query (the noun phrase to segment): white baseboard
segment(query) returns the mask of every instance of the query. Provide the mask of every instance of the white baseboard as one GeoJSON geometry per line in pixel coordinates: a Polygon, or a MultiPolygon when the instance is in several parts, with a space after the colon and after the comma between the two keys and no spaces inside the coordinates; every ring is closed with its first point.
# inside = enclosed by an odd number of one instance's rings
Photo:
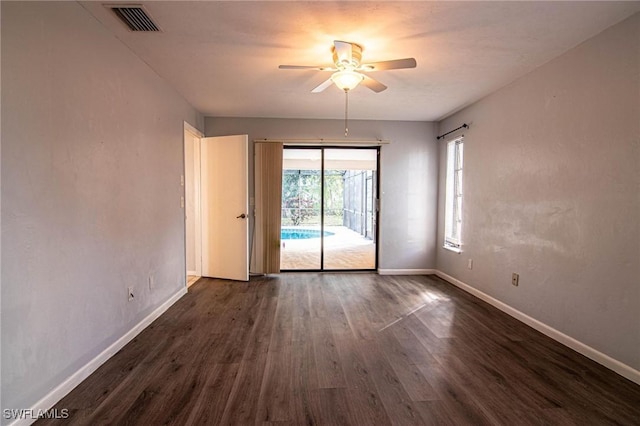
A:
{"type": "Polygon", "coordinates": [[[531,317],[471,286],[441,271],[435,271],[437,276],[459,288],[488,303],[549,337],[570,348],[632,381],[640,385],[640,371],[633,368],[589,346],[567,335],[544,323],[531,317]]]}
{"type": "Polygon", "coordinates": [[[381,275],[432,275],[438,272],[434,269],[378,269],[378,274],[381,275]]]}
{"type": "Polygon", "coordinates": [[[195,270],[191,271],[188,270],[187,273],[188,276],[198,276],[197,272],[195,270]]]}
{"type": "MultiPolygon", "coordinates": [[[[46,395],[30,408],[29,412],[34,413],[43,412],[50,409],[85,379],[128,343],[132,340],[143,330],[162,314],[185,294],[187,293],[187,288],[183,287],[166,301],[138,323],[124,335],[64,381],[46,395]]],[[[12,426],[26,426],[32,424],[37,419],[27,418],[23,419],[17,419],[9,425],[12,426]]]]}

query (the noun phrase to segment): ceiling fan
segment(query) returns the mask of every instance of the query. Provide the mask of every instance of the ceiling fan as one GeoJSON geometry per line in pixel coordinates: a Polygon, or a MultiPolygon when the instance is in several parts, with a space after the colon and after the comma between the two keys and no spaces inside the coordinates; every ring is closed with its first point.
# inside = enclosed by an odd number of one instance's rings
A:
{"type": "Polygon", "coordinates": [[[328,71],[334,73],[325,81],[312,90],[313,93],[320,93],[333,84],[345,92],[351,90],[361,83],[368,88],[377,93],[384,91],[388,87],[364,73],[366,73],[378,71],[400,69],[415,68],[417,64],[415,58],[408,58],[361,64],[363,47],[355,43],[335,40],[332,48],[333,60],[333,65],[327,66],[285,65],[280,65],[278,69],[314,69],[320,71],[328,71]]]}

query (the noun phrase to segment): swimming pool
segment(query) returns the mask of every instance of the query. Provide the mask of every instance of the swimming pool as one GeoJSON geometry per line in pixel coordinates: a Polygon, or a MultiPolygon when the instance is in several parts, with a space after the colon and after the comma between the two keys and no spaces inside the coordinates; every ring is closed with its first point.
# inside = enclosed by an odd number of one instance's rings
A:
{"type": "MultiPolygon", "coordinates": [[[[308,229],[302,229],[294,228],[296,229],[286,228],[282,228],[281,231],[281,240],[293,240],[304,239],[319,238],[321,234],[320,230],[308,229]]],[[[335,234],[333,233],[334,232],[324,231],[323,236],[327,237],[335,234]]]]}

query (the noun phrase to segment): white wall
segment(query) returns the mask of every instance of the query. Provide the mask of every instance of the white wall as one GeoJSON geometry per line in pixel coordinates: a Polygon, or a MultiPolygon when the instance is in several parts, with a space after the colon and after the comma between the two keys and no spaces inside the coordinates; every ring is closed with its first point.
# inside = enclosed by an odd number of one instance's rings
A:
{"type": "MultiPolygon", "coordinates": [[[[379,269],[433,269],[435,264],[435,241],[437,201],[437,144],[434,124],[422,122],[374,121],[349,120],[349,139],[383,139],[393,141],[381,148],[381,197],[379,269]]],[[[286,119],[238,118],[222,118],[206,117],[205,122],[205,133],[208,137],[235,134],[249,134],[249,140],[268,138],[301,139],[344,139],[344,120],[286,119]]],[[[250,144],[250,196],[253,196],[253,144],[250,144]]]]}
{"type": "Polygon", "coordinates": [[[171,88],[108,32],[76,2],[2,2],[2,296],[1,300],[2,376],[2,408],[29,408],[185,286],[184,231],[180,178],[183,168],[183,120],[202,129],[202,117],[171,88]],[[127,302],[127,286],[135,287],[135,301],[127,302]],[[148,280],[152,274],[155,286],[150,290],[148,280]]]}
{"type": "Polygon", "coordinates": [[[442,249],[445,172],[445,142],[440,143],[440,185],[437,265],[438,269],[634,369],[640,369],[640,15],[636,14],[506,87],[439,123],[442,132],[470,122],[472,129],[465,131],[463,253],[459,255],[442,249]],[[511,272],[520,272],[520,287],[511,286],[511,272]],[[474,259],[473,270],[467,270],[467,261],[474,259]]]}

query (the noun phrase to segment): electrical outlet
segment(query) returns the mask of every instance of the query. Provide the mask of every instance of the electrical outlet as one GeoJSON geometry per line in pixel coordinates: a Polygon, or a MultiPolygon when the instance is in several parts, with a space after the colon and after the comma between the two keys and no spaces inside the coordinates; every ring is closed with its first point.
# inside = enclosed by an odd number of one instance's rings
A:
{"type": "Polygon", "coordinates": [[[132,301],[134,298],[134,296],[133,287],[128,287],[128,301],[132,301]]]}
{"type": "Polygon", "coordinates": [[[519,274],[515,273],[513,273],[512,276],[512,285],[514,286],[518,286],[519,284],[519,274]]]}
{"type": "Polygon", "coordinates": [[[473,269],[473,261],[472,259],[468,259],[468,268],[469,270],[473,269]]]}

